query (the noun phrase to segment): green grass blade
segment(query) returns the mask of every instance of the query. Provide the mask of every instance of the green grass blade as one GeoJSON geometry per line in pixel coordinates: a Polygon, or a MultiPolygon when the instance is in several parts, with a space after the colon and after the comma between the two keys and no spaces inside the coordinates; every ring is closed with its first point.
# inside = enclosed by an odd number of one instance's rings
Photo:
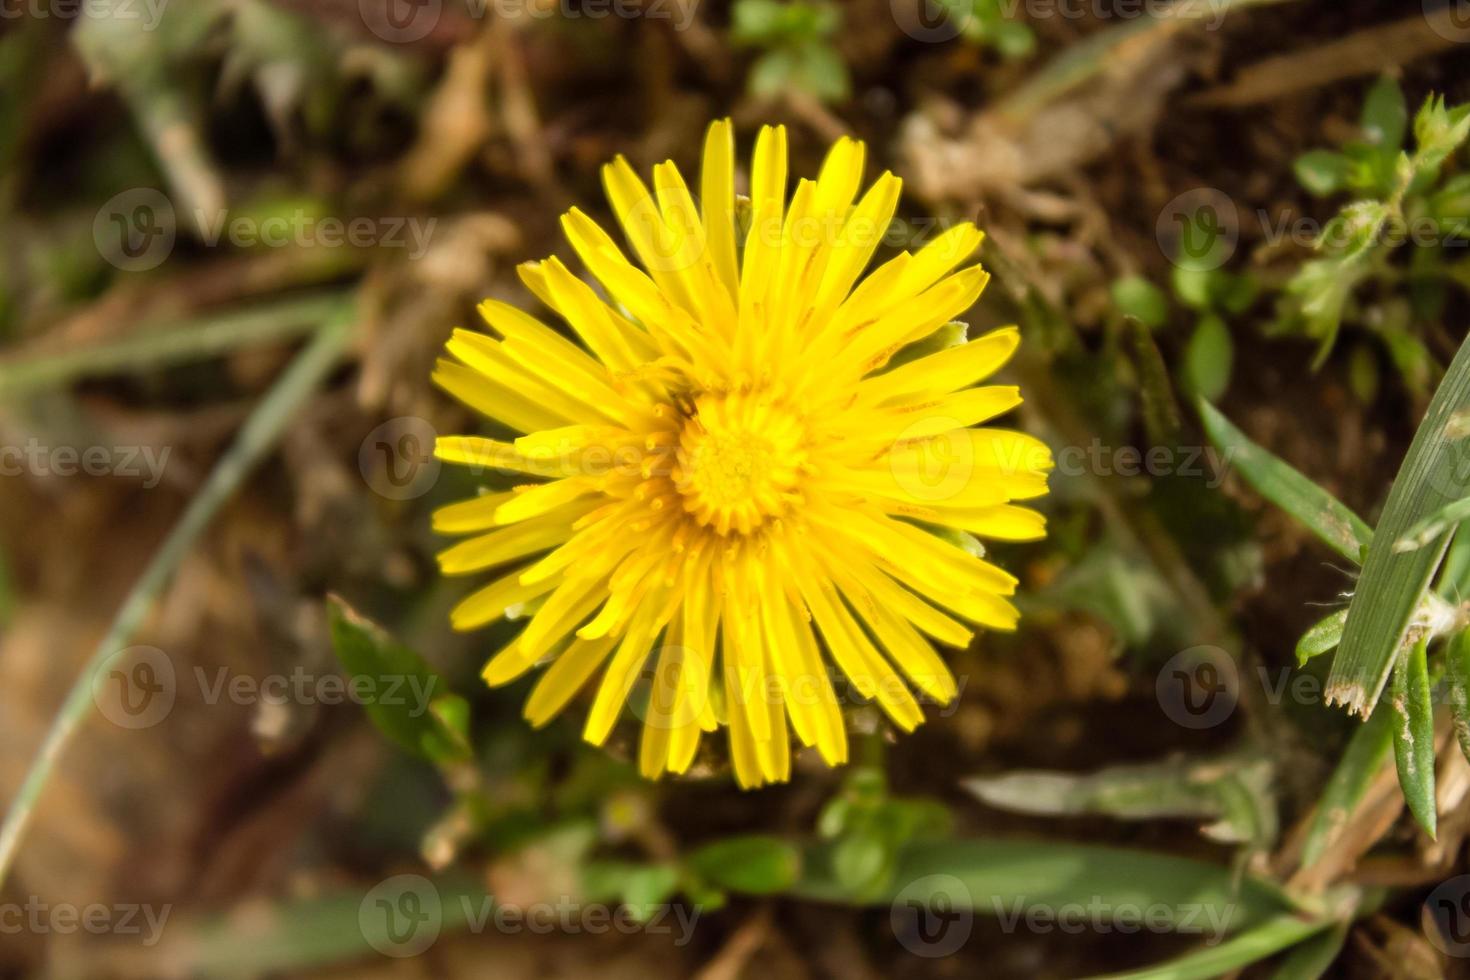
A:
{"type": "Polygon", "coordinates": [[[1212,980],[1296,946],[1332,926],[1332,920],[1316,920],[1287,915],[1275,918],[1250,931],[1215,946],[1194,952],[1157,967],[1111,975],[1098,980],[1212,980]]]}
{"type": "MultiPolygon", "coordinates": [[[[1392,547],[1369,548],[1352,602],[1341,642],[1324,692],[1329,703],[1340,703],[1355,713],[1366,716],[1376,704],[1401,647],[1413,615],[1444,554],[1449,540],[1443,538],[1439,545],[1405,553],[1396,552],[1392,547]]],[[[1447,503],[1470,495],[1470,426],[1465,425],[1470,402],[1470,338],[1466,338],[1434,396],[1396,478],[1375,534],[1380,541],[1395,542],[1426,516],[1441,510],[1447,503]]]]}
{"type": "Polygon", "coordinates": [[[79,379],[129,371],[155,370],[172,365],[218,356],[243,347],[288,340],[313,332],[351,306],[352,298],[346,291],[318,292],[196,318],[143,327],[129,336],[102,344],[50,354],[0,358],[0,397],[9,398],[39,389],[67,384],[79,379]]]}
{"type": "Polygon", "coordinates": [[[1420,824],[1431,837],[1435,836],[1436,826],[1433,715],[1427,662],[1427,640],[1421,639],[1412,646],[1394,673],[1391,702],[1392,710],[1395,758],[1401,787],[1410,809],[1420,824]]]}
{"type": "Polygon", "coordinates": [[[36,803],[64,749],[94,707],[92,680],[114,652],[127,645],[186,554],[219,510],[234,494],[255,466],[273,447],[299,408],[334,367],[347,343],[355,309],[352,305],[339,304],[308,345],[298,354],[249,417],[225,456],[221,458],[143,572],[69,692],[0,825],[0,886],[4,883],[36,803]]]}
{"type": "Polygon", "coordinates": [[[792,890],[797,897],[830,902],[896,906],[908,903],[929,907],[942,903],[1009,920],[1034,910],[1053,914],[1080,904],[1105,917],[1117,910],[1148,907],[1170,910],[1165,927],[1216,937],[1274,917],[1291,907],[1285,897],[1273,887],[1249,877],[1239,881],[1231,870],[1207,862],[1152,852],[1067,843],[985,839],[919,841],[901,850],[891,884],[885,891],[856,898],[842,887],[832,870],[830,848],[816,848],[808,853],[803,877],[792,890]]]}
{"type": "Polygon", "coordinates": [[[1326,543],[1356,564],[1373,537],[1373,530],[1351,510],[1322,488],[1285,462],[1253,442],[1208,402],[1202,399],[1197,404],[1208,436],[1224,454],[1227,464],[1237,467],[1247,482],[1267,499],[1289,513],[1326,543]]]}
{"type": "Polygon", "coordinates": [[[1345,944],[1350,926],[1349,922],[1339,922],[1331,928],[1295,946],[1285,957],[1272,975],[1272,980],[1316,980],[1325,975],[1340,954],[1345,944]]]}
{"type": "Polygon", "coordinates": [[[1445,649],[1445,660],[1449,685],[1449,698],[1453,716],[1455,734],[1462,753],[1470,761],[1470,631],[1461,631],[1450,640],[1445,649]]]}
{"type": "Polygon", "coordinates": [[[1379,710],[1353,733],[1342,758],[1329,780],[1318,803],[1303,851],[1303,866],[1313,865],[1333,842],[1361,801],[1371,781],[1387,759],[1393,740],[1392,712],[1379,710]]]}
{"type": "Polygon", "coordinates": [[[1307,631],[1299,640],[1295,650],[1298,666],[1303,665],[1312,658],[1336,648],[1340,642],[1347,615],[1347,609],[1342,609],[1321,620],[1307,631]]]}
{"type": "Polygon", "coordinates": [[[1470,498],[1463,498],[1453,502],[1416,524],[1394,543],[1394,550],[1401,553],[1412,551],[1429,545],[1470,516],[1470,498]]]}

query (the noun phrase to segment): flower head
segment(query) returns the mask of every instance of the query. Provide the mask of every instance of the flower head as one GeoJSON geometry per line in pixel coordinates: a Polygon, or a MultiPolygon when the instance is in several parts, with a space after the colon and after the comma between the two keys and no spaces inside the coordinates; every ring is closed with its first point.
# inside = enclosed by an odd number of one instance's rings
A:
{"type": "Polygon", "coordinates": [[[453,610],[453,626],[471,630],[512,614],[527,619],[519,635],[488,661],[483,677],[496,686],[544,666],[524,709],[532,725],[544,725],[596,677],[584,737],[602,744],[643,676],[653,679],[642,713],[640,768],[649,778],[689,768],[702,734],[726,727],[735,775],[745,787],[789,778],[791,732],[833,766],[847,759],[845,723],[833,678],[878,704],[895,725],[909,731],[924,719],[915,692],[945,704],[958,687],[930,640],[963,649],[974,625],[1013,629],[1015,578],[985,560],[973,536],[1025,541],[1045,534],[1042,515],[1011,502],[1044,494],[1052,458],[1043,443],[1016,431],[975,427],[1020,403],[1016,387],[975,386],[1005,362],[1019,341],[1012,327],[964,343],[962,331],[938,332],[975,303],[989,276],[977,265],[958,268],[979,246],[982,234],[967,222],[863,275],[893,220],[901,182],[887,172],[859,197],[865,147],[846,138],[833,145],[816,180],[801,179],[788,202],[785,128],[764,127],[755,146],[748,201],[737,197],[732,125],[722,120],[708,128],[697,203],[672,162],[654,167],[652,193],[622,157],[603,169],[607,194],[638,265],[589,217],[575,208],[561,219],[564,232],[599,292],[555,258],[520,268],[526,286],[565,321],[579,343],[508,304],[487,300],[480,309],[493,334],[456,329],[434,380],[467,404],[522,435],[509,441],[470,436],[441,437],[435,451],[445,461],[523,474],[526,484],[441,508],[433,517],[437,531],[468,536],[439,555],[445,575],[499,572],[453,610]]]}

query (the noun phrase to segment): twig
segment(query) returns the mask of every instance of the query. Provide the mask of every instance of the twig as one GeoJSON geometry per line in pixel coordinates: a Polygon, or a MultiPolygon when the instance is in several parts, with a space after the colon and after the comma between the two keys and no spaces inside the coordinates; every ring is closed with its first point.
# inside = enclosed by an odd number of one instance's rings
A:
{"type": "Polygon", "coordinates": [[[272,447],[296,411],[336,363],[345,346],[352,320],[353,309],[338,302],[335,314],[322,324],[318,333],[290,365],[244,425],[234,444],[213,470],[198,495],[194,497],[122,605],[110,627],[68,694],[0,827],[0,887],[5,882],[19,844],[40,795],[58,759],[89,712],[93,699],[93,678],[110,656],[129,641],[186,553],[223,504],[234,494],[252,468],[272,447]]]}
{"type": "Polygon", "coordinates": [[[1457,45],[1452,8],[1429,13],[1421,13],[1384,25],[1376,25],[1307,51],[1296,51],[1259,61],[1242,69],[1231,84],[1210,89],[1188,100],[1190,105],[1202,107],[1239,107],[1268,101],[1305,90],[1324,87],[1343,78],[1377,73],[1457,45]]]}
{"type": "Polygon", "coordinates": [[[735,980],[744,973],[749,960],[768,940],[771,927],[771,912],[769,906],[764,906],[744,921],[713,959],[709,961],[697,975],[697,980],[735,980]]]}

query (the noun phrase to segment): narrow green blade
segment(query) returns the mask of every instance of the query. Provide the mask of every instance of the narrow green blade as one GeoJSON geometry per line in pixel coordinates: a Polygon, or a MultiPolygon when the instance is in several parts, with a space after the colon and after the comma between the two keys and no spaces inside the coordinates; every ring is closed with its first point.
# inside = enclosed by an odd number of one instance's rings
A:
{"type": "Polygon", "coordinates": [[[1455,733],[1462,753],[1470,760],[1470,632],[1462,631],[1451,639],[1445,649],[1445,658],[1449,688],[1449,698],[1453,715],[1455,733]]]}
{"type": "Polygon", "coordinates": [[[1294,468],[1252,441],[1208,402],[1202,399],[1197,404],[1207,434],[1225,455],[1226,464],[1236,466],[1249,484],[1267,499],[1289,513],[1331,547],[1357,565],[1373,536],[1373,530],[1350,509],[1294,468]]]}
{"type": "Polygon", "coordinates": [[[1395,756],[1400,784],[1410,809],[1420,824],[1431,837],[1435,836],[1436,826],[1433,715],[1427,662],[1427,640],[1421,639],[1413,645],[1395,671],[1391,698],[1395,756]]]}
{"type": "Polygon", "coordinates": [[[1284,957],[1272,976],[1270,980],[1316,980],[1325,975],[1340,954],[1345,944],[1349,930],[1349,922],[1340,922],[1332,928],[1297,945],[1284,957]]]}
{"type": "Polygon", "coordinates": [[[1430,545],[1442,535],[1470,517],[1470,498],[1462,498],[1451,503],[1416,524],[1402,537],[1395,541],[1394,548],[1396,552],[1409,552],[1430,545]]]}
{"type": "Polygon", "coordinates": [[[855,897],[841,885],[831,866],[830,847],[809,849],[802,878],[791,891],[794,895],[811,900],[909,908],[962,908],[1010,922],[1032,909],[1051,911],[1081,903],[1103,917],[1122,909],[1149,905],[1171,912],[1158,926],[1212,940],[1271,918],[1291,908],[1287,900],[1276,888],[1251,877],[1239,878],[1228,869],[1206,862],[1154,852],[1052,841],[989,839],[921,840],[901,849],[890,888],[883,893],[855,897]]]}
{"type": "Polygon", "coordinates": [[[1332,926],[1332,920],[1314,920],[1288,915],[1273,919],[1252,930],[1217,945],[1191,953],[1159,966],[1131,972],[1109,975],[1098,980],[1211,980],[1265,959],[1305,941],[1332,926]]]}
{"type": "MultiPolygon", "coordinates": [[[[1328,702],[1341,704],[1353,712],[1366,717],[1378,699],[1400,649],[1415,610],[1445,552],[1449,540],[1443,537],[1437,545],[1403,553],[1388,547],[1369,548],[1325,692],[1328,702]]],[[[1395,480],[1374,536],[1384,542],[1397,542],[1419,521],[1467,494],[1470,479],[1470,357],[1470,341],[1462,345],[1433,398],[1395,480]]]]}
{"type": "Polygon", "coordinates": [[[1392,711],[1378,711],[1353,733],[1341,760],[1329,780],[1318,803],[1303,851],[1303,866],[1309,866],[1315,863],[1335,840],[1361,801],[1374,776],[1383,765],[1390,751],[1393,739],[1392,711]]]}

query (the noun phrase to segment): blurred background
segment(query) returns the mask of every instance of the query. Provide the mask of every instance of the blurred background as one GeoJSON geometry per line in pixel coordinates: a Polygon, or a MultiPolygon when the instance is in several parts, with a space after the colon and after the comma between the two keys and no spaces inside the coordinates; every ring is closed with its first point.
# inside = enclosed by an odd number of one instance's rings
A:
{"type": "Polygon", "coordinates": [[[1470,952],[1470,883],[1461,854],[1470,766],[1444,750],[1437,842],[1404,817],[1391,767],[1369,769],[1330,860],[1304,861],[1302,838],[1356,722],[1323,704],[1320,659],[1296,669],[1296,640],[1354,589],[1352,565],[1256,492],[1201,422],[1197,398],[1372,523],[1425,408],[1465,333],[1470,185],[1455,132],[1439,160],[1417,112],[1431,94],[1470,102],[1470,5],[1342,0],[0,0],[0,801],[31,816],[0,892],[0,977],[352,976],[1045,977],[1110,973],[1225,949],[1170,976],[1449,976],[1470,952]],[[1020,631],[982,635],[953,661],[962,697],[898,739],[872,706],[852,703],[853,765],[834,771],[802,753],[790,785],[745,794],[734,787],[723,739],[707,739],[690,777],[650,785],[636,777],[636,725],[627,719],[604,751],[579,742],[580,707],[538,733],[519,718],[528,682],[490,692],[477,673],[511,627],[454,635],[446,613],[474,584],[437,576],[429,513],[478,485],[429,455],[435,434],[479,431],[480,422],[428,383],[437,350],[485,296],[536,309],[513,267],[565,249],[556,220],[571,205],[607,220],[598,167],[621,152],[642,172],[670,157],[690,174],[708,121],[733,116],[744,161],[761,123],[787,124],[795,174],[812,174],[838,135],[867,141],[869,179],[889,168],[906,181],[888,251],[914,247],[959,219],[979,223],[993,283],[968,318],[972,332],[1018,321],[1025,344],[1005,376],[1028,395],[1017,422],[1055,447],[1048,541],[996,549],[1022,581],[1020,631]],[[20,785],[57,718],[71,737],[39,794],[20,785]],[[1363,206],[1390,209],[1399,237],[1354,238],[1363,206]],[[1232,937],[1269,939],[1245,954],[1232,937]]]}

